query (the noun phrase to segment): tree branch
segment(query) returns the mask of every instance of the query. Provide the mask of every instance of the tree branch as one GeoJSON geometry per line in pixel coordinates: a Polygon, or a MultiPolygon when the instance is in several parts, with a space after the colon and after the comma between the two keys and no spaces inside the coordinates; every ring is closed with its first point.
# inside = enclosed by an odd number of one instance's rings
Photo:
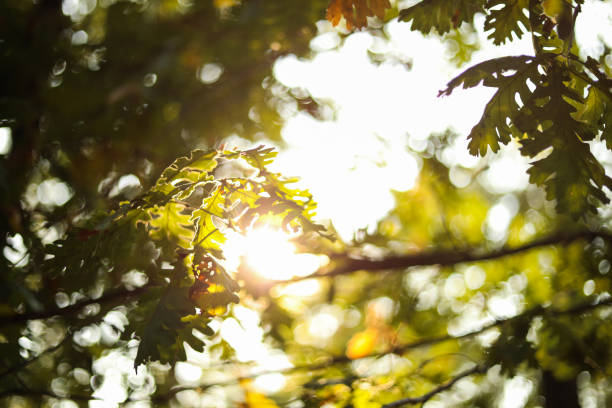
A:
{"type": "Polygon", "coordinates": [[[330,270],[320,270],[310,275],[298,277],[284,281],[273,281],[272,284],[289,283],[313,278],[330,277],[348,274],[359,270],[376,271],[382,270],[403,269],[415,266],[428,266],[435,265],[446,266],[469,262],[492,260],[551,245],[565,245],[581,239],[591,239],[599,237],[612,242],[612,235],[606,232],[581,231],[569,234],[563,232],[548,236],[517,247],[508,247],[488,252],[483,252],[476,249],[427,251],[408,255],[392,256],[381,259],[369,259],[341,258],[347,262],[330,270]]]}
{"type": "MultiPolygon", "coordinates": [[[[457,336],[446,335],[427,338],[389,348],[385,351],[373,353],[357,359],[350,359],[345,355],[335,356],[321,362],[271,370],[266,370],[246,375],[239,376],[225,381],[205,384],[195,387],[176,387],[163,394],[150,396],[153,402],[162,402],[168,400],[181,391],[192,390],[202,391],[215,386],[225,386],[234,384],[243,380],[256,378],[263,375],[276,373],[287,374],[298,371],[316,371],[336,365],[369,358],[379,357],[390,354],[401,354],[409,350],[436,344],[446,341],[470,338],[482,333],[490,329],[521,318],[547,315],[552,316],[577,315],[602,307],[612,305],[612,297],[599,302],[586,302],[565,310],[561,310],[550,307],[546,308],[540,306],[533,308],[511,318],[497,320],[476,330],[457,336]]],[[[451,387],[460,379],[469,375],[486,371],[487,366],[479,365],[462,373],[426,394],[419,397],[409,398],[391,403],[401,405],[385,405],[385,407],[394,407],[412,403],[425,402],[436,394],[451,387]]],[[[61,398],[48,390],[33,390],[11,389],[0,392],[0,398],[12,395],[33,396],[48,396],[56,398],[61,398]]],[[[63,397],[70,399],[79,400],[96,399],[93,397],[76,395],[63,397]]]]}
{"type": "Polygon", "coordinates": [[[529,28],[530,34],[531,32],[532,43],[534,50],[535,55],[538,56],[542,53],[542,47],[540,43],[539,39],[536,35],[536,30],[539,25],[538,18],[540,14],[536,12],[536,8],[539,4],[539,0],[529,0],[528,6],[530,27],[529,28]]]}
{"type": "Polygon", "coordinates": [[[71,395],[61,396],[49,390],[20,389],[16,388],[17,389],[9,389],[4,391],[0,391],[0,399],[12,396],[35,397],[47,397],[59,399],[68,399],[76,401],[83,401],[96,400],[100,399],[89,395],[71,395]]]}
{"type": "Polygon", "coordinates": [[[39,354],[27,360],[25,360],[8,368],[4,371],[0,373],[0,378],[7,376],[19,371],[23,368],[34,362],[40,358],[44,355],[51,353],[57,350],[63,346],[71,338],[71,334],[69,331],[62,340],[58,344],[43,351],[39,354]]]}
{"type": "MultiPolygon", "coordinates": [[[[376,271],[395,269],[399,270],[414,266],[425,266],[436,265],[447,266],[462,263],[497,259],[538,248],[551,245],[567,244],[582,239],[592,239],[599,237],[612,242],[612,235],[606,232],[579,231],[571,234],[559,233],[548,236],[514,248],[504,248],[484,253],[476,249],[456,250],[426,251],[410,255],[394,256],[376,260],[363,258],[359,259],[343,257],[346,263],[331,270],[321,270],[310,275],[283,281],[270,281],[269,285],[285,284],[313,278],[330,277],[348,274],[360,270],[376,271]]],[[[86,299],[64,308],[59,308],[38,312],[0,316],[0,327],[12,324],[20,324],[30,320],[50,318],[56,316],[67,316],[78,312],[86,306],[93,304],[103,304],[118,300],[136,297],[159,285],[148,284],[133,290],[119,289],[108,292],[96,299],[86,299]]]]}
{"type": "Polygon", "coordinates": [[[482,365],[476,365],[476,366],[460,373],[445,383],[435,388],[429,392],[418,397],[410,397],[402,399],[384,405],[380,408],[394,408],[403,406],[403,405],[424,403],[436,395],[451,388],[454,384],[463,378],[475,374],[480,374],[486,372],[490,366],[482,365]]]}
{"type": "Polygon", "coordinates": [[[92,304],[103,304],[113,302],[113,301],[126,299],[138,296],[157,286],[153,284],[148,284],[132,290],[124,289],[117,289],[106,293],[98,299],[86,299],[63,308],[58,308],[37,312],[0,316],[0,327],[12,324],[20,324],[31,320],[44,319],[57,316],[68,316],[76,313],[80,311],[85,307],[92,304]]]}
{"type": "MultiPolygon", "coordinates": [[[[345,355],[333,356],[321,362],[271,370],[266,370],[246,375],[239,376],[225,381],[205,384],[197,387],[177,387],[164,394],[152,398],[156,401],[165,401],[182,391],[195,389],[202,391],[215,386],[227,386],[243,380],[252,379],[263,375],[276,373],[287,374],[298,371],[316,371],[334,366],[368,358],[375,358],[390,354],[401,354],[410,350],[432,345],[447,341],[471,338],[491,329],[512,321],[546,315],[552,316],[575,315],[590,311],[602,307],[612,305],[612,297],[599,302],[586,302],[564,310],[560,310],[550,307],[546,308],[541,306],[535,307],[517,315],[506,319],[499,319],[476,330],[456,336],[447,335],[430,337],[392,347],[380,352],[372,353],[356,359],[351,359],[345,355]]],[[[451,387],[458,379],[451,384],[446,383],[446,388],[437,391],[437,393],[451,387]]],[[[489,367],[477,366],[481,370],[485,370],[489,367]]],[[[481,371],[472,371],[469,375],[481,371]]],[[[435,394],[434,392],[429,398],[435,394]]]]}

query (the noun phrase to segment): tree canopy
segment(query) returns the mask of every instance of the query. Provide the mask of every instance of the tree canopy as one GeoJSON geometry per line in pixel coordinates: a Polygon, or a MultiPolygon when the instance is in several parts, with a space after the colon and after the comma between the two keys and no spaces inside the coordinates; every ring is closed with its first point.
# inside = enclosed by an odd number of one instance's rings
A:
{"type": "MultiPolygon", "coordinates": [[[[612,341],[610,162],[605,156],[612,148],[612,59],[608,45],[601,39],[599,56],[587,55],[576,40],[575,27],[583,9],[600,0],[423,1],[353,0],[275,2],[259,0],[8,0],[0,4],[0,123],[6,146],[0,145],[0,404],[7,406],[142,406],[343,407],[456,406],[603,407],[611,405],[612,341]],[[433,133],[418,150],[406,145],[406,152],[419,158],[417,185],[408,191],[394,191],[395,207],[372,228],[357,231],[350,241],[335,235],[333,221],[316,218],[316,198],[292,176],[275,171],[273,161],[285,144],[280,134],[285,119],[299,111],[328,122],[329,102],[279,82],[272,73],[277,59],[290,54],[309,58],[311,41],[325,17],[343,39],[362,29],[384,39],[386,25],[398,21],[414,30],[455,44],[454,62],[468,68],[432,92],[445,99],[461,88],[489,87],[494,91],[487,105],[464,108],[484,112],[469,134],[433,133]],[[228,259],[228,238],[278,230],[304,258],[294,257],[294,272],[308,259],[316,265],[305,274],[289,273],[283,280],[264,278],[244,256],[236,263],[228,259]],[[507,144],[529,160],[529,186],[511,193],[492,191],[479,176],[507,144]],[[532,39],[532,55],[507,55],[472,64],[475,45],[465,38],[479,24],[496,47],[525,36],[532,39]],[[459,139],[467,137],[469,154],[483,157],[481,166],[469,168],[449,160],[445,152],[459,139]],[[232,134],[251,141],[252,146],[241,150],[225,143],[232,134]]],[[[261,235],[258,250],[276,245],[271,236],[261,235]]],[[[394,58],[383,53],[374,57],[381,61],[394,58]]]]}

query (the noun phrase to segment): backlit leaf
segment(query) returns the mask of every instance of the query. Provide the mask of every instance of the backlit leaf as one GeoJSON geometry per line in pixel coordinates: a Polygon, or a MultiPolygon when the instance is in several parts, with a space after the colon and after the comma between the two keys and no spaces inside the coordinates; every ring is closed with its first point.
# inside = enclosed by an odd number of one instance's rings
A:
{"type": "Polygon", "coordinates": [[[513,34],[518,38],[521,38],[525,28],[529,27],[529,17],[525,14],[528,10],[529,0],[512,0],[508,1],[502,0],[489,0],[486,5],[488,12],[484,27],[485,31],[492,30],[488,37],[493,40],[494,44],[498,45],[503,43],[508,40],[512,40],[513,34]]]}
{"type": "Polygon", "coordinates": [[[566,85],[568,79],[564,74],[561,66],[554,64],[549,69],[548,74],[543,82],[534,92],[533,96],[536,101],[531,108],[542,124],[528,133],[527,138],[521,141],[523,154],[534,157],[544,150],[552,147],[552,152],[547,156],[533,163],[529,171],[530,181],[546,187],[548,200],[556,199],[558,209],[575,217],[583,216],[588,212],[597,212],[597,202],[608,203],[608,199],[602,188],[612,189],[612,179],[606,175],[603,167],[592,154],[589,147],[585,142],[593,139],[595,135],[591,126],[574,118],[577,109],[567,101],[582,99],[566,85]]]}
{"type": "Polygon", "coordinates": [[[475,14],[484,11],[484,0],[461,0],[457,1],[435,0],[424,0],[416,4],[400,11],[398,20],[408,22],[412,21],[411,29],[420,31],[424,34],[428,34],[433,30],[440,34],[446,33],[460,26],[462,22],[466,22],[471,23],[475,14]]]}
{"type": "Polygon", "coordinates": [[[539,82],[538,64],[533,57],[525,56],[513,56],[489,60],[471,67],[448,83],[447,88],[439,92],[439,95],[450,95],[456,87],[471,88],[481,83],[485,86],[498,88],[496,92],[485,108],[482,118],[473,128],[468,137],[470,141],[469,148],[471,154],[484,156],[489,148],[494,152],[499,150],[499,143],[508,144],[512,135],[511,125],[517,120],[521,107],[516,101],[517,95],[524,104],[531,99],[531,92],[527,82],[535,83],[539,82]]]}
{"type": "Polygon", "coordinates": [[[152,229],[151,236],[156,240],[167,239],[175,243],[183,248],[189,248],[193,233],[191,226],[190,218],[189,214],[184,213],[184,206],[176,203],[169,203],[162,207],[154,207],[148,211],[152,218],[148,223],[152,229]]]}

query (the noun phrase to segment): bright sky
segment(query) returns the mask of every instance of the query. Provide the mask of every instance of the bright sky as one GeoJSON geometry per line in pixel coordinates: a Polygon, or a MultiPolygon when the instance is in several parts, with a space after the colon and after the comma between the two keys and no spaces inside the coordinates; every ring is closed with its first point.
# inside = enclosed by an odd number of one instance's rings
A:
{"type": "MultiPolygon", "coordinates": [[[[316,98],[333,101],[336,112],[336,121],[321,122],[306,114],[298,114],[288,120],[282,131],[283,137],[290,147],[277,159],[277,166],[288,174],[298,174],[313,193],[319,204],[319,217],[332,219],[343,239],[349,239],[357,228],[375,225],[376,221],[395,205],[389,189],[404,190],[412,188],[419,173],[419,160],[407,150],[408,145],[418,150],[419,142],[433,133],[452,128],[460,134],[466,134],[479,119],[492,90],[481,87],[465,91],[457,91],[451,97],[437,98],[437,92],[461,70],[446,62],[445,45],[435,37],[428,38],[410,30],[406,23],[391,22],[386,29],[391,41],[384,43],[365,32],[350,35],[341,47],[320,52],[311,60],[300,60],[291,55],[277,62],[274,72],[279,81],[288,86],[305,88],[316,98]],[[392,55],[398,55],[412,62],[412,68],[408,71],[404,64],[390,62],[376,66],[368,58],[368,49],[383,48],[392,55]]],[[[473,56],[476,61],[499,55],[529,53],[531,42],[523,39],[501,50],[481,40],[484,48],[473,56]]],[[[320,35],[312,41],[319,47],[337,45],[337,34],[328,22],[320,22],[320,35]]],[[[466,167],[473,167],[479,161],[467,154],[466,143],[453,150],[454,159],[466,167]]]]}
{"type": "MultiPolygon", "coordinates": [[[[305,187],[311,190],[319,204],[319,217],[332,219],[342,238],[349,239],[357,228],[374,225],[394,204],[389,189],[406,190],[413,186],[418,175],[419,161],[406,149],[407,145],[418,151],[419,141],[434,133],[451,128],[461,135],[467,135],[480,118],[493,89],[481,87],[456,91],[449,97],[438,98],[437,93],[450,80],[471,65],[492,58],[507,55],[534,54],[529,35],[500,47],[493,45],[482,31],[478,32],[480,47],[467,66],[457,68],[447,62],[446,46],[434,36],[426,37],[409,29],[409,24],[393,21],[385,29],[390,41],[385,41],[364,32],[351,34],[341,46],[337,30],[326,21],[319,21],[319,35],[311,41],[311,47],[317,52],[312,59],[302,60],[290,55],[278,61],[274,68],[275,77],[286,86],[306,88],[314,98],[333,101],[336,112],[336,120],[321,122],[303,112],[288,119],[281,133],[290,147],[276,161],[278,168],[287,174],[300,176],[305,187]],[[384,51],[400,60],[411,62],[412,67],[409,71],[404,64],[391,61],[376,66],[368,57],[368,50],[384,51]]],[[[612,46],[612,17],[610,5],[600,1],[587,1],[579,18],[576,29],[577,41],[589,55],[596,56],[603,51],[597,40],[598,36],[612,46]]],[[[483,178],[486,184],[502,193],[521,189],[527,186],[526,163],[513,146],[494,158],[496,162],[483,178]]],[[[450,161],[473,168],[479,161],[468,154],[466,140],[449,151],[450,161]]],[[[477,16],[475,27],[482,30],[484,16],[477,16]]]]}

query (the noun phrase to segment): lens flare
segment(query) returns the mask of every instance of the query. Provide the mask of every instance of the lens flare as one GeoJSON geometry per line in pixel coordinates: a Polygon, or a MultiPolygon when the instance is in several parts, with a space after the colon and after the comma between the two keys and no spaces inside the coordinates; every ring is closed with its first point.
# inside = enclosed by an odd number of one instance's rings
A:
{"type": "Polygon", "coordinates": [[[291,236],[283,231],[264,227],[252,230],[245,235],[235,234],[230,234],[224,248],[224,252],[229,261],[236,266],[240,259],[249,266],[249,268],[262,278],[270,280],[288,280],[294,277],[306,276],[316,271],[324,262],[323,257],[311,254],[296,253],[296,247],[291,241],[291,236]]]}

